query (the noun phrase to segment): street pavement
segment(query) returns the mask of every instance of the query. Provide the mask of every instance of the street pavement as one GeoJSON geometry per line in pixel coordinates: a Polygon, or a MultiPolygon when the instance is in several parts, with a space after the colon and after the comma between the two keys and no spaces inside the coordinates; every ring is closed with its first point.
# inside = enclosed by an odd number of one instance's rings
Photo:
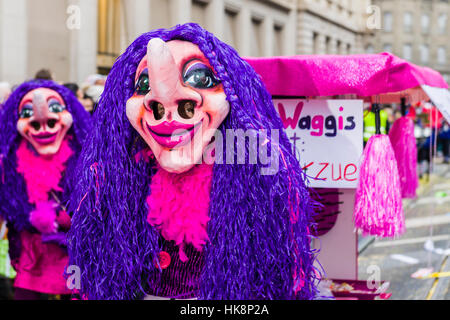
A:
{"type": "Polygon", "coordinates": [[[366,243],[359,255],[358,264],[359,279],[366,280],[374,276],[374,270],[379,270],[381,280],[391,282],[388,292],[392,293],[391,300],[450,300],[450,262],[448,258],[450,245],[450,165],[437,164],[428,182],[422,182],[418,192],[417,200],[404,200],[404,207],[406,219],[406,233],[397,239],[382,239],[360,238],[360,243],[366,243]],[[437,278],[419,279],[411,276],[419,270],[433,268],[432,272],[440,272],[442,277],[437,278]]]}

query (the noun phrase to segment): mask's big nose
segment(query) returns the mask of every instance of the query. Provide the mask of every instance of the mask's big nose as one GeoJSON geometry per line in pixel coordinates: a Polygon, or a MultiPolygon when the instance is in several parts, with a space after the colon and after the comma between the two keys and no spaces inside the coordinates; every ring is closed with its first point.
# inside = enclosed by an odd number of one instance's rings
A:
{"type": "Polygon", "coordinates": [[[149,81],[151,89],[146,97],[146,104],[153,113],[156,121],[161,120],[164,116],[170,122],[176,112],[182,119],[189,119],[193,118],[195,112],[195,108],[201,104],[201,96],[194,90],[188,88],[181,84],[181,74],[178,66],[167,44],[161,38],[154,38],[149,41],[147,48],[147,61],[149,76],[149,81]]]}
{"type": "Polygon", "coordinates": [[[147,48],[147,59],[150,83],[153,99],[158,100],[162,98],[166,99],[173,96],[179,85],[180,73],[177,67],[174,59],[169,49],[164,41],[159,38],[154,38],[149,41],[147,48]]]}
{"type": "Polygon", "coordinates": [[[33,98],[33,119],[30,123],[34,130],[38,131],[43,127],[54,128],[57,122],[57,120],[50,115],[48,103],[45,99],[44,95],[39,92],[35,92],[33,98]]]}
{"type": "Polygon", "coordinates": [[[45,99],[44,95],[39,92],[35,92],[33,98],[33,110],[34,120],[38,122],[43,123],[47,120],[48,116],[48,105],[45,99]]]}

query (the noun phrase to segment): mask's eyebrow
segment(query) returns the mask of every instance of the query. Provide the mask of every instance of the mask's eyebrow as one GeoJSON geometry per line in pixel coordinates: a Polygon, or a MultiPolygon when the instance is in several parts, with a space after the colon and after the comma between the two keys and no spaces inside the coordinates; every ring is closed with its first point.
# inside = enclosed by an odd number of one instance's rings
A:
{"type": "Polygon", "coordinates": [[[47,98],[47,102],[50,103],[50,101],[55,100],[59,103],[63,105],[64,105],[64,101],[62,99],[55,95],[52,95],[47,98]]]}
{"type": "Polygon", "coordinates": [[[147,68],[147,56],[146,54],[139,64],[136,70],[135,77],[135,83],[136,83],[139,77],[143,70],[147,68]]]}
{"type": "Polygon", "coordinates": [[[203,56],[196,54],[194,55],[192,55],[185,58],[181,61],[182,71],[182,76],[184,77],[186,73],[189,69],[191,63],[195,62],[199,62],[203,63],[206,67],[210,68],[214,73],[216,73],[214,69],[212,67],[207,59],[203,56]]]}
{"type": "Polygon", "coordinates": [[[19,112],[26,106],[30,108],[34,108],[33,107],[32,99],[31,98],[27,98],[27,99],[22,100],[20,104],[19,105],[19,112]]]}

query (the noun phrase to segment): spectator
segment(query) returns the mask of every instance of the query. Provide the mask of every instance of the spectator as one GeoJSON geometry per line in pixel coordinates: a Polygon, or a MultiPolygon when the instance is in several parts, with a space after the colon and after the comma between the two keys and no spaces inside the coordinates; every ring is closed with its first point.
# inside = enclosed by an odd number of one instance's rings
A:
{"type": "Polygon", "coordinates": [[[49,69],[40,69],[36,74],[34,78],[36,79],[45,80],[53,80],[54,78],[54,77],[52,73],[49,69]]]}
{"type": "Polygon", "coordinates": [[[5,82],[0,82],[0,110],[1,108],[1,107],[7,99],[11,93],[11,87],[9,83],[5,82]]]}
{"type": "Polygon", "coordinates": [[[88,87],[87,90],[86,89],[85,94],[92,98],[95,104],[97,104],[99,101],[100,97],[104,90],[104,86],[100,85],[95,85],[88,87]]]}
{"type": "Polygon", "coordinates": [[[442,148],[444,159],[443,163],[445,164],[449,164],[450,162],[450,126],[445,121],[441,131],[439,135],[440,141],[441,139],[442,148]]]}
{"type": "Polygon", "coordinates": [[[84,83],[84,87],[92,86],[95,85],[104,86],[106,81],[106,76],[98,74],[93,74],[89,76],[88,76],[85,81],[84,83]]]}
{"type": "Polygon", "coordinates": [[[93,98],[84,93],[83,92],[76,83],[65,83],[64,86],[71,90],[78,99],[83,106],[84,106],[85,110],[92,114],[94,109],[94,103],[95,105],[93,98]]]}
{"type": "Polygon", "coordinates": [[[98,74],[95,74],[88,76],[85,81],[82,85],[82,89],[86,96],[91,97],[94,103],[94,111],[99,101],[101,94],[103,93],[104,87],[106,80],[106,76],[98,74]]]}

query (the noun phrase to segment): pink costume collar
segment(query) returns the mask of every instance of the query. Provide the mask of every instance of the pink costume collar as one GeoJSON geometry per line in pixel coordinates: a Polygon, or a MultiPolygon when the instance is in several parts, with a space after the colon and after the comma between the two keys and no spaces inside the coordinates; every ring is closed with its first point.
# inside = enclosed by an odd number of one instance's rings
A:
{"type": "Polygon", "coordinates": [[[67,160],[73,155],[73,151],[69,145],[70,136],[69,138],[64,139],[58,152],[49,157],[44,157],[37,154],[30,148],[28,142],[23,139],[16,153],[17,159],[17,171],[23,175],[26,183],[28,198],[30,203],[35,204],[48,200],[48,193],[53,190],[54,191],[59,192],[63,191],[59,184],[60,180],[65,169],[67,160]]]}
{"type": "Polygon", "coordinates": [[[171,173],[159,167],[157,172],[152,178],[150,189],[150,194],[147,199],[149,210],[147,221],[153,226],[160,230],[163,237],[169,241],[174,241],[179,247],[180,260],[184,262],[189,260],[184,252],[184,245],[190,243],[193,245],[196,250],[201,251],[208,240],[207,229],[207,224],[209,220],[209,209],[210,193],[213,169],[213,165],[202,164],[194,167],[190,170],[181,174],[171,173]]]}

